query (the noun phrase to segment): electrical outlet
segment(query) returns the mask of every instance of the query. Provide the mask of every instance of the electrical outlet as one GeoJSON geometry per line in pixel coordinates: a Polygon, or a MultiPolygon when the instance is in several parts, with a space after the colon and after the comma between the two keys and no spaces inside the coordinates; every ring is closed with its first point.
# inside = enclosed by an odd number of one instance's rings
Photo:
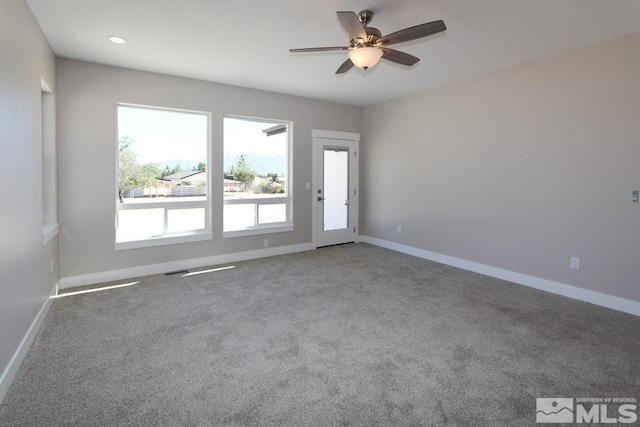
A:
{"type": "Polygon", "coordinates": [[[264,248],[268,248],[269,246],[269,241],[268,239],[264,239],[264,248]]]}
{"type": "Polygon", "coordinates": [[[402,233],[402,227],[403,226],[399,225],[397,227],[397,233],[400,234],[402,233]]]}
{"type": "Polygon", "coordinates": [[[580,269],[580,258],[576,257],[571,257],[570,260],[570,267],[573,269],[580,269]]]}

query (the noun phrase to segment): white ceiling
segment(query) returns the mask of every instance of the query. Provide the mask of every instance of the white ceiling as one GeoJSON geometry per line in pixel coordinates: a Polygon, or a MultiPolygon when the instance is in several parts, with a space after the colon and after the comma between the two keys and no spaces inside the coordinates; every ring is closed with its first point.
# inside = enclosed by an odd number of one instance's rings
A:
{"type": "Polygon", "coordinates": [[[364,106],[459,81],[524,62],[609,39],[640,30],[640,0],[325,0],[321,1],[285,0],[27,0],[54,51],[58,56],[338,102],[364,106]],[[346,58],[346,52],[311,54],[289,54],[288,48],[348,45],[348,37],[338,22],[335,12],[339,10],[357,11],[371,9],[375,15],[370,25],[386,34],[421,23],[442,19],[448,27],[446,32],[420,40],[392,46],[422,59],[411,69],[383,61],[366,72],[356,68],[339,77],[333,73],[346,58]],[[121,35],[130,41],[125,46],[109,43],[107,35],[121,35]]]}

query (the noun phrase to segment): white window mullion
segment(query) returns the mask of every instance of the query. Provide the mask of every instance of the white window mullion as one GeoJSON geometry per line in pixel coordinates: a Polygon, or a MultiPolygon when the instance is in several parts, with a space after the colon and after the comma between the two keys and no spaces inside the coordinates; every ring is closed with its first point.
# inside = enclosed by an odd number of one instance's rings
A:
{"type": "Polygon", "coordinates": [[[254,227],[257,226],[258,226],[258,213],[259,205],[257,202],[254,206],[254,227]]]}
{"type": "Polygon", "coordinates": [[[163,207],[163,219],[164,217],[163,226],[163,234],[165,234],[165,236],[168,232],[168,211],[170,210],[165,207],[163,207]]]}

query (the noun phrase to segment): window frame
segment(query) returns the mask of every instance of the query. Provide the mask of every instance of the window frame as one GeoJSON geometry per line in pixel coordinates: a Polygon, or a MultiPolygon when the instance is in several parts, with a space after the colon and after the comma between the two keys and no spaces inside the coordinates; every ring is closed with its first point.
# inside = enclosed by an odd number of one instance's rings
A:
{"type": "Polygon", "coordinates": [[[213,238],[212,225],[212,186],[210,185],[212,176],[212,151],[211,147],[212,123],[212,116],[210,112],[186,109],[117,102],[115,106],[115,184],[114,193],[115,197],[114,242],[115,250],[122,250],[210,240],[213,238]],[[207,169],[206,173],[207,179],[207,187],[206,198],[202,200],[183,201],[179,200],[173,201],[149,201],[142,203],[131,203],[127,204],[118,202],[119,171],[118,146],[119,135],[118,128],[118,111],[120,107],[189,114],[204,116],[206,120],[206,139],[205,144],[207,169]],[[151,236],[129,240],[118,240],[118,220],[120,211],[155,209],[163,208],[163,235],[151,236]],[[170,233],[167,231],[169,210],[204,208],[204,229],[170,233]]]}
{"type": "Polygon", "coordinates": [[[56,136],[56,95],[42,77],[41,82],[41,147],[42,169],[42,181],[40,189],[38,191],[38,201],[42,208],[42,238],[43,246],[48,244],[59,232],[58,205],[58,181],[57,177],[58,165],[57,161],[58,151],[56,136]]]}
{"type": "MultiPolygon", "coordinates": [[[[223,208],[222,222],[223,238],[230,238],[274,233],[289,232],[294,231],[293,214],[293,195],[292,186],[293,164],[293,132],[294,124],[292,120],[273,119],[233,114],[223,114],[223,132],[222,151],[224,156],[226,142],[224,136],[224,122],[226,118],[269,124],[286,125],[287,132],[287,137],[285,155],[285,196],[261,197],[252,197],[236,199],[225,199],[223,192],[223,208]],[[250,205],[255,204],[254,215],[254,226],[242,229],[225,231],[224,218],[224,210],[226,205],[250,205]],[[259,210],[261,205],[275,205],[278,204],[285,204],[286,220],[283,222],[259,224],[258,221],[259,210]]],[[[225,172],[223,164],[223,173],[225,172]]]]}

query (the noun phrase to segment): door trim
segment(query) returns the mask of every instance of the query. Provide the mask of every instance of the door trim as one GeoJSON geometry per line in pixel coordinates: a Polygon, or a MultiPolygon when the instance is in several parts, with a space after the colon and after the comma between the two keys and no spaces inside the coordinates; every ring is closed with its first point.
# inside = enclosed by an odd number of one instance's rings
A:
{"type": "MultiPolygon", "coordinates": [[[[360,133],[334,131],[328,130],[312,129],[312,190],[311,194],[312,208],[312,243],[317,248],[318,237],[317,235],[318,221],[319,221],[317,213],[318,208],[317,193],[318,187],[322,185],[318,181],[318,161],[317,156],[318,151],[317,146],[325,142],[325,140],[339,140],[347,142],[356,142],[357,152],[359,149],[360,133]]],[[[352,187],[356,189],[355,201],[350,204],[350,208],[353,209],[353,215],[356,229],[355,236],[357,241],[359,230],[359,197],[360,193],[359,186],[359,152],[355,162],[357,169],[354,174],[355,181],[352,187]]]]}

